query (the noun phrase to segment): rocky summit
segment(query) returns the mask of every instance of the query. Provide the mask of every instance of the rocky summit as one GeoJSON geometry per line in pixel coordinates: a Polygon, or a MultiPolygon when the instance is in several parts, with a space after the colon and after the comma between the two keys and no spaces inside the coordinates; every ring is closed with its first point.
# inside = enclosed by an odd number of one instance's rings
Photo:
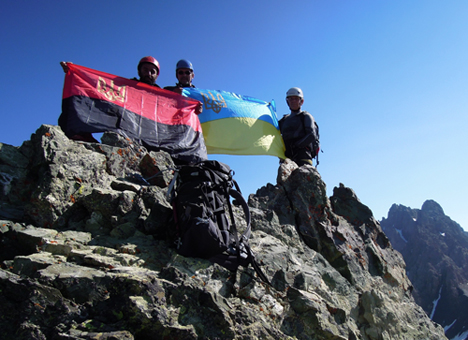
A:
{"type": "Polygon", "coordinates": [[[401,252],[407,265],[407,274],[414,286],[413,293],[416,301],[432,319],[443,326],[449,339],[463,340],[468,338],[468,234],[458,224],[446,216],[441,206],[433,200],[427,200],[420,209],[413,209],[400,205],[394,204],[389,211],[388,218],[381,220],[381,226],[391,241],[394,248],[401,252]]]}
{"type": "MultiPolygon", "coordinates": [[[[361,203],[353,190],[342,185],[335,188],[331,197],[327,197],[325,184],[315,168],[307,165],[299,168],[287,160],[279,168],[276,186],[269,183],[248,198],[252,219],[251,246],[262,269],[271,281],[270,285],[260,280],[251,266],[233,272],[206,260],[179,256],[165,237],[166,231],[173,226],[172,209],[165,196],[172,176],[173,161],[166,152],[152,152],[116,134],[104,133],[100,144],[70,141],[57,126],[42,125],[20,148],[0,143],[0,216],[1,220],[0,325],[3,339],[305,339],[368,339],[383,340],[446,339],[443,328],[431,320],[413,298],[412,285],[405,271],[405,263],[400,253],[395,251],[368,207],[361,203]]],[[[235,207],[235,216],[242,228],[243,214],[240,207],[235,207]]]]}

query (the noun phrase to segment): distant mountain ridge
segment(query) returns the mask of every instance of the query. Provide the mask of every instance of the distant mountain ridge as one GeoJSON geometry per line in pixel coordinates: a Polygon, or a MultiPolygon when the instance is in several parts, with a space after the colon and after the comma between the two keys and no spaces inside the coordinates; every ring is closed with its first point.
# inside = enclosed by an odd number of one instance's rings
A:
{"type": "Polygon", "coordinates": [[[461,340],[468,339],[468,233],[463,230],[460,225],[445,215],[441,206],[433,200],[427,200],[419,210],[395,204],[389,209],[388,217],[381,220],[381,227],[391,242],[393,247],[402,254],[407,266],[407,274],[414,287],[413,295],[416,301],[426,312],[431,319],[444,326],[447,338],[461,340]]]}

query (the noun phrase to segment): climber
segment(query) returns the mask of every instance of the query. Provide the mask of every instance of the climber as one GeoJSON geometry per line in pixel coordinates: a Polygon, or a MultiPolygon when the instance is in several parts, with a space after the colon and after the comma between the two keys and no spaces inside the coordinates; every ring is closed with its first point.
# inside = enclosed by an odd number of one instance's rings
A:
{"type": "Polygon", "coordinates": [[[159,88],[161,87],[155,83],[158,77],[160,72],[160,68],[159,63],[155,58],[151,56],[147,56],[142,58],[139,62],[137,68],[140,79],[133,78],[134,80],[138,80],[140,81],[159,88]]]}
{"type": "MultiPolygon", "coordinates": [[[[163,88],[182,95],[183,88],[191,87],[189,88],[196,88],[192,83],[194,76],[194,72],[193,67],[191,62],[185,59],[182,59],[177,62],[176,67],[176,77],[178,81],[175,86],[167,86],[163,88]]],[[[196,113],[199,114],[203,111],[203,104],[200,102],[196,109],[196,113]]]]}
{"type": "Polygon", "coordinates": [[[183,88],[187,87],[196,88],[192,83],[194,76],[194,72],[192,64],[189,60],[182,59],[177,62],[176,67],[176,77],[178,81],[175,86],[167,86],[163,88],[177,93],[182,94],[183,88]]]}
{"type": "Polygon", "coordinates": [[[319,138],[318,127],[312,115],[306,111],[302,111],[301,108],[304,102],[304,98],[302,90],[296,86],[288,90],[286,94],[286,101],[292,113],[284,115],[279,122],[280,131],[282,135],[286,148],[285,156],[292,160],[299,166],[307,164],[313,165],[312,159],[317,157],[319,149],[319,138]]]}
{"type": "MultiPolygon", "coordinates": [[[[139,62],[137,66],[138,74],[140,78],[132,78],[133,80],[137,80],[147,84],[155,86],[160,88],[161,87],[155,83],[158,77],[160,72],[160,68],[159,63],[153,56],[147,56],[142,58],[139,62]]],[[[66,74],[68,71],[68,64],[72,64],[72,62],[66,62],[62,61],[60,64],[66,74]]]]}
{"type": "MultiPolygon", "coordinates": [[[[141,59],[138,64],[137,67],[139,78],[131,78],[133,79],[159,88],[161,87],[155,83],[158,77],[160,72],[160,68],[159,63],[154,57],[150,56],[146,56],[141,59]]],[[[67,135],[70,139],[87,142],[99,143],[93,136],[91,132],[81,132],[79,133],[73,133],[70,137],[67,133],[67,135]]],[[[59,116],[58,123],[64,132],[68,131],[67,126],[67,116],[63,113],[59,116]]],[[[64,72],[67,73],[69,69],[68,64],[72,64],[72,62],[65,62],[63,61],[59,63],[62,67],[64,72]]]]}

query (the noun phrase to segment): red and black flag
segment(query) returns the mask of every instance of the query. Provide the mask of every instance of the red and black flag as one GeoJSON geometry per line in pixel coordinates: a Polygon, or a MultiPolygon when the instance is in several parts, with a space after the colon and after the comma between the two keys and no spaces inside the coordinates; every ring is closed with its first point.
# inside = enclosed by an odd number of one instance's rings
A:
{"type": "Polygon", "coordinates": [[[69,70],[65,77],[62,104],[62,114],[58,121],[66,135],[70,137],[77,134],[113,131],[135,140],[151,150],[161,150],[166,151],[173,157],[182,161],[192,163],[207,160],[207,153],[200,123],[195,111],[199,101],[184,97],[176,93],[153,86],[134,80],[128,79],[69,63],[69,70]]]}

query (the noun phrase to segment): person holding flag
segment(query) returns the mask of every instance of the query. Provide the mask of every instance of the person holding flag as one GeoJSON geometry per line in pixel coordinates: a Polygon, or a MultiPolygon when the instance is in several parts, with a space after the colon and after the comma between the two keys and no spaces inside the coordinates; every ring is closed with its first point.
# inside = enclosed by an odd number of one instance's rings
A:
{"type": "Polygon", "coordinates": [[[194,71],[193,66],[191,62],[185,59],[182,59],[177,62],[176,67],[176,77],[178,81],[175,86],[167,86],[163,88],[180,94],[182,94],[182,89],[187,87],[194,88],[196,87],[192,83],[194,76],[194,71]]]}
{"type": "Polygon", "coordinates": [[[159,63],[154,57],[150,56],[146,56],[141,59],[138,64],[137,68],[140,79],[133,78],[134,80],[138,80],[147,84],[160,88],[161,87],[155,83],[158,77],[160,72],[160,68],[159,63]]]}
{"type": "MultiPolygon", "coordinates": [[[[192,83],[194,76],[194,71],[193,66],[191,62],[185,59],[182,59],[177,62],[176,67],[176,77],[178,81],[175,86],[167,86],[163,88],[165,89],[182,95],[184,88],[197,88],[192,83]]],[[[203,111],[203,105],[201,101],[197,108],[196,113],[198,114],[203,111]]]]}
{"type": "MultiPolygon", "coordinates": [[[[136,80],[159,88],[161,87],[155,83],[158,77],[160,72],[160,68],[159,63],[154,57],[150,56],[146,56],[141,59],[138,64],[137,67],[138,74],[140,78],[132,78],[132,80],[136,80]]],[[[69,136],[67,135],[70,139],[80,141],[88,142],[99,143],[93,136],[92,133],[86,132],[81,132],[69,136]]],[[[59,116],[58,123],[63,131],[68,131],[67,126],[67,115],[63,113],[59,116]]],[[[62,61],[60,64],[64,72],[67,73],[69,69],[69,64],[74,64],[71,62],[66,62],[62,61]]]]}
{"type": "Polygon", "coordinates": [[[165,151],[176,161],[182,163],[194,163],[207,160],[207,153],[200,122],[196,113],[196,109],[200,102],[163,89],[155,84],[159,74],[159,63],[152,57],[143,57],[137,67],[140,79],[129,79],[71,63],[61,63],[66,72],[62,100],[62,113],[59,119],[59,124],[66,136],[72,139],[90,142],[98,142],[92,139],[92,134],[110,131],[120,134],[153,151],[165,151]]]}
{"type": "MultiPolygon", "coordinates": [[[[159,63],[154,57],[150,56],[146,56],[141,59],[138,64],[137,67],[138,74],[140,78],[132,78],[132,80],[136,80],[159,88],[161,87],[155,83],[158,77],[160,72],[160,68],[159,63]]],[[[69,68],[67,64],[74,64],[71,62],[66,62],[62,61],[60,64],[64,72],[67,73],[69,68]]]]}

